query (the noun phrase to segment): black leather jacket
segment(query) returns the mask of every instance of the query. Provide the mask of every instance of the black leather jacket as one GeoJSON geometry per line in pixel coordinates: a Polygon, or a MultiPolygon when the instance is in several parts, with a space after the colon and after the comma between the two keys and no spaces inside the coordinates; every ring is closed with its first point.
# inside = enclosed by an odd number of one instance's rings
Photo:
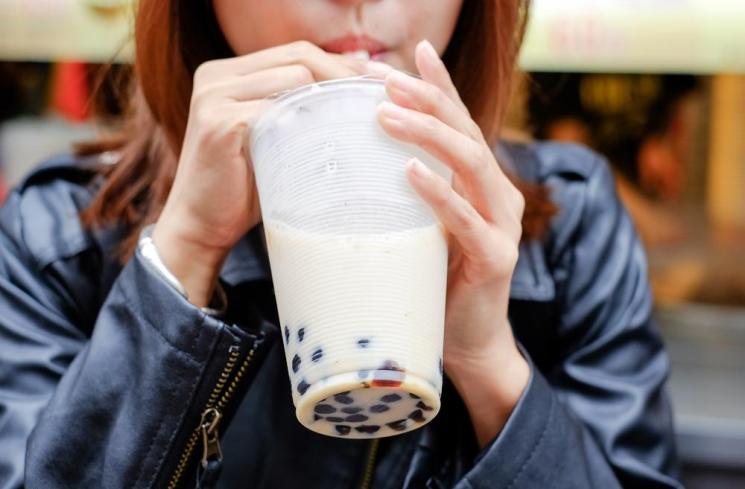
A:
{"type": "Polygon", "coordinates": [[[91,232],[82,229],[78,214],[90,201],[99,178],[92,170],[96,160],[55,159],[38,168],[10,195],[0,217],[0,488],[121,488],[193,487],[203,447],[199,420],[208,405],[224,414],[217,428],[222,437],[223,467],[219,488],[354,488],[367,477],[375,488],[670,488],[678,487],[670,405],[663,389],[670,364],[651,319],[651,302],[644,254],[628,216],[617,199],[610,170],[598,156],[578,147],[545,143],[499,147],[501,161],[526,179],[547,184],[561,209],[545,242],[523,242],[512,285],[509,315],[514,331],[533,367],[530,383],[500,435],[479,452],[465,408],[451,384],[445,382],[442,412],[426,427],[379,443],[331,438],[313,434],[295,420],[277,326],[276,308],[259,227],[233,249],[220,276],[230,299],[227,313],[221,320],[207,316],[181,298],[138,254],[121,267],[113,253],[122,236],[117,228],[91,232]]]}

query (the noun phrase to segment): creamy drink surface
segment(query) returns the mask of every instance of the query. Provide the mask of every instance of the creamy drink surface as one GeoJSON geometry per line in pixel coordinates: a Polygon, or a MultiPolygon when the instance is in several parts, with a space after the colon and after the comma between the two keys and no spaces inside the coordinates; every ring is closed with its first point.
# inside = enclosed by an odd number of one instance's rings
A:
{"type": "Polygon", "coordinates": [[[265,221],[264,226],[297,418],[308,428],[327,435],[360,438],[389,436],[420,427],[434,417],[439,409],[442,383],[442,354],[447,262],[447,245],[439,223],[404,231],[379,234],[317,234],[292,228],[276,221],[265,221]]]}

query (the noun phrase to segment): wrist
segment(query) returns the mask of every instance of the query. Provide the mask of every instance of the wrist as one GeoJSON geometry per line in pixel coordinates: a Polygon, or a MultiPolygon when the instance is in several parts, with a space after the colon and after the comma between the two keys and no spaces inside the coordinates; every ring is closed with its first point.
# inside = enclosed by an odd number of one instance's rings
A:
{"type": "Polygon", "coordinates": [[[482,447],[498,435],[518,402],[530,379],[530,366],[517,347],[512,334],[507,338],[495,338],[477,352],[452,356],[446,363],[446,369],[451,380],[466,405],[479,442],[482,447]]]}
{"type": "Polygon", "coordinates": [[[189,301],[197,307],[207,307],[215,291],[220,270],[229,250],[224,250],[207,247],[194,240],[188,238],[167,224],[159,221],[154,227],[151,236],[162,262],[184,288],[189,301]]]}

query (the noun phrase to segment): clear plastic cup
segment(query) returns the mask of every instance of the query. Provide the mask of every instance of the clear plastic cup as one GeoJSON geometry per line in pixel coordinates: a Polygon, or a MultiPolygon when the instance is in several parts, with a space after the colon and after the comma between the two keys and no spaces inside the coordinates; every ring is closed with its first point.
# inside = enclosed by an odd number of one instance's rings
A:
{"type": "Polygon", "coordinates": [[[442,383],[442,353],[447,267],[447,245],[443,229],[429,207],[415,194],[405,176],[405,163],[415,155],[436,172],[450,179],[449,169],[413,145],[403,144],[386,135],[377,121],[376,107],[387,98],[382,80],[362,77],[337,80],[306,86],[277,97],[255,124],[249,143],[258,189],[294,404],[298,420],[309,429],[326,435],[353,438],[373,438],[399,434],[423,426],[439,412],[442,383]]]}

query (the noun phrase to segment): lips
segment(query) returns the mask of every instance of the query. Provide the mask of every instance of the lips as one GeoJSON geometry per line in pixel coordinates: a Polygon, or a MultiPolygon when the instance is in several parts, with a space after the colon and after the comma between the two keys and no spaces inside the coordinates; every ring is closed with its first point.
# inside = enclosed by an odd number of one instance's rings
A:
{"type": "Polygon", "coordinates": [[[372,56],[378,55],[389,49],[381,42],[368,36],[348,35],[346,36],[334,39],[320,45],[321,48],[328,52],[339,54],[362,51],[367,51],[372,56]]]}

